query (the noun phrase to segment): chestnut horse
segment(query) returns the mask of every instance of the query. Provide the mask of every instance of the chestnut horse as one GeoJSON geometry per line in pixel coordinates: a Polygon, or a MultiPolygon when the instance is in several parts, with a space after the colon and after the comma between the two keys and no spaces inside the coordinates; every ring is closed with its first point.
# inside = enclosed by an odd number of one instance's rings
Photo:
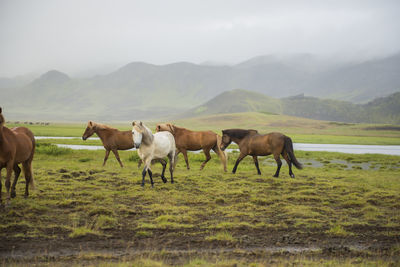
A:
{"type": "Polygon", "coordinates": [[[105,166],[107,159],[111,150],[113,152],[121,167],[123,167],[123,165],[118,154],[118,150],[127,150],[135,147],[134,145],[131,131],[121,131],[103,124],[98,123],[91,121],[89,121],[86,129],[82,137],[84,141],[95,133],[98,135],[101,140],[106,151],[104,159],[103,166],[105,166]]]}
{"type": "Polygon", "coordinates": [[[7,203],[9,202],[10,196],[14,198],[16,195],[15,189],[21,170],[18,164],[22,163],[23,170],[25,175],[26,184],[25,191],[25,197],[29,197],[29,185],[34,189],[34,181],[32,167],[32,162],[35,150],[35,141],[33,133],[28,128],[22,127],[18,127],[10,129],[5,126],[5,120],[2,113],[2,109],[0,107],[0,203],[2,202],[1,193],[2,195],[1,169],[5,167],[7,171],[5,184],[7,192],[7,203]],[[11,177],[13,169],[15,176],[11,189],[11,195],[10,193],[11,177]]]}
{"type": "Polygon", "coordinates": [[[280,157],[281,154],[289,165],[289,176],[293,178],[295,177],[292,171],[292,162],[297,169],[302,169],[302,165],[297,160],[294,154],[292,141],[291,138],[280,133],[275,132],[262,135],[256,130],[232,129],[222,130],[223,135],[222,138],[221,150],[225,150],[228,145],[232,142],[234,142],[239,145],[240,154],[236,162],[232,172],[235,173],[238,165],[242,159],[248,155],[252,156],[259,175],[261,175],[258,162],[257,156],[265,156],[273,154],[274,158],[277,163],[277,169],[274,177],[278,177],[282,163],[280,157]]]}
{"type": "Polygon", "coordinates": [[[186,163],[187,169],[190,169],[187,155],[187,151],[194,151],[202,149],[207,159],[201,164],[200,170],[202,170],[207,162],[211,159],[210,150],[212,149],[219,157],[226,173],[227,156],[220,148],[221,141],[221,137],[215,133],[211,131],[193,131],[167,123],[168,124],[158,124],[156,127],[156,132],[165,131],[169,131],[175,137],[176,146],[178,150],[178,154],[181,152],[183,155],[186,163]]]}

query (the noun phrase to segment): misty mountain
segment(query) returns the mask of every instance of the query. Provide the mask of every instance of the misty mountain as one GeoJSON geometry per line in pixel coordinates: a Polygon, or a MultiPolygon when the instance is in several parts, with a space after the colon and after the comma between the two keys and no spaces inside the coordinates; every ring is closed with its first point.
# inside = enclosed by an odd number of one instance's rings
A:
{"type": "Polygon", "coordinates": [[[321,99],[314,97],[309,97],[302,95],[279,99],[272,98],[261,94],[244,90],[233,90],[231,91],[222,93],[209,101],[182,114],[182,117],[202,116],[204,115],[239,112],[258,112],[289,115],[294,116],[322,120],[349,122],[382,123],[400,124],[400,92],[388,96],[383,98],[378,98],[366,104],[356,104],[346,101],[326,99],[321,99]]]}
{"type": "Polygon", "coordinates": [[[237,90],[227,91],[222,93],[210,100],[205,103],[190,110],[181,115],[183,117],[189,117],[225,113],[232,113],[247,112],[258,111],[278,114],[282,112],[282,104],[280,100],[269,97],[260,93],[254,92],[239,89],[235,89],[237,90]]]}
{"type": "MultiPolygon", "coordinates": [[[[366,103],[377,97],[383,97],[400,90],[400,54],[385,58],[359,63],[348,63],[323,60],[308,54],[300,54],[285,56],[263,56],[250,59],[234,66],[208,65],[199,65],[186,62],[181,62],[165,65],[155,65],[142,62],[132,62],[109,74],[77,79],[59,71],[53,70],[48,72],[26,85],[18,87],[1,88],[1,105],[5,106],[17,116],[27,114],[33,118],[73,120],[87,119],[128,120],[135,118],[147,119],[165,117],[176,115],[208,101],[223,92],[238,88],[242,88],[275,98],[287,97],[302,94],[309,96],[366,103]]],[[[246,106],[257,105],[255,101],[249,99],[247,104],[242,102],[232,109],[245,110],[246,106]]],[[[270,112],[276,112],[278,106],[270,112]]]]}

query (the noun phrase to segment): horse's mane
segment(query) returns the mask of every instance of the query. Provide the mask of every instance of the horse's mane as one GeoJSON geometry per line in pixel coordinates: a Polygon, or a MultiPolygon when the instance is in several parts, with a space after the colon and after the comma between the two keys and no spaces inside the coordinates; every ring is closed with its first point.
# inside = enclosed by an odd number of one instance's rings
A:
{"type": "Polygon", "coordinates": [[[94,126],[95,126],[99,129],[104,129],[117,130],[117,129],[104,124],[93,122],[92,122],[94,126]]]}
{"type": "Polygon", "coordinates": [[[152,132],[146,125],[142,124],[143,130],[144,128],[143,136],[147,136],[146,137],[151,143],[154,139],[154,137],[152,132]]]}
{"type": "Polygon", "coordinates": [[[226,134],[232,138],[235,138],[242,139],[245,137],[250,134],[257,134],[258,132],[257,130],[251,129],[246,130],[244,129],[229,129],[221,131],[223,132],[221,133],[226,134]]]}

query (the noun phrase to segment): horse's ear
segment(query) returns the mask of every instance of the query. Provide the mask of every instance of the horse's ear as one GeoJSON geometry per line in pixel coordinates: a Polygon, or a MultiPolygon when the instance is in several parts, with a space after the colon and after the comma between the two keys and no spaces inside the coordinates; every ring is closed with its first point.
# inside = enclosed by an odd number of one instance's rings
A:
{"type": "Polygon", "coordinates": [[[132,124],[132,126],[135,126],[135,121],[133,121],[132,124]]]}
{"type": "Polygon", "coordinates": [[[88,123],[90,127],[93,127],[93,122],[92,121],[88,121],[90,122],[88,123]]]}
{"type": "Polygon", "coordinates": [[[140,122],[140,126],[143,126],[143,124],[141,120],[140,122]]]}
{"type": "Polygon", "coordinates": [[[159,132],[161,128],[162,127],[158,124],[156,127],[156,132],[159,132]]]}
{"type": "Polygon", "coordinates": [[[2,108],[0,106],[0,115],[2,112],[2,108]]]}

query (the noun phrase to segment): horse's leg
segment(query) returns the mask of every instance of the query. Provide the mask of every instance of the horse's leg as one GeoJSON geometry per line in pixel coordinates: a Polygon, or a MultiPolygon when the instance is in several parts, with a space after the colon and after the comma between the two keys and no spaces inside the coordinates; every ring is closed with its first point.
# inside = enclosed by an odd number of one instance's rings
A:
{"type": "Polygon", "coordinates": [[[167,161],[163,159],[159,159],[158,161],[162,164],[163,167],[161,175],[162,180],[165,184],[167,181],[167,179],[165,177],[165,172],[167,164],[167,161]]]}
{"type": "Polygon", "coordinates": [[[190,168],[188,160],[187,151],[188,150],[182,149],[181,149],[180,152],[182,152],[183,155],[185,160],[188,171],[190,168]]]}
{"type": "Polygon", "coordinates": [[[295,178],[295,176],[293,172],[292,171],[292,163],[288,156],[289,155],[285,152],[282,153],[282,154],[287,163],[289,167],[289,174],[291,178],[295,178]]]}
{"type": "Polygon", "coordinates": [[[7,198],[6,196],[7,201],[7,205],[8,205],[10,200],[10,196],[11,178],[13,167],[12,161],[10,160],[11,161],[7,164],[6,169],[7,173],[6,174],[6,179],[5,184],[7,192],[7,198]]]}
{"type": "Polygon", "coordinates": [[[210,150],[209,148],[204,148],[203,151],[206,157],[206,159],[202,164],[200,168],[201,171],[205,166],[207,162],[211,159],[210,150]]]}
{"type": "Polygon", "coordinates": [[[274,177],[279,177],[280,167],[281,169],[282,163],[282,162],[280,158],[280,154],[274,154],[274,158],[277,164],[277,169],[275,174],[274,177]]]}
{"type": "Polygon", "coordinates": [[[21,172],[21,170],[19,166],[17,165],[19,164],[15,164],[13,169],[14,171],[15,176],[14,179],[13,183],[11,187],[11,198],[15,198],[16,196],[16,185],[21,172]]]}
{"type": "Polygon", "coordinates": [[[174,164],[175,166],[174,162],[177,154],[175,154],[175,151],[174,151],[169,154],[168,153],[169,163],[169,169],[171,177],[171,184],[175,183],[174,182],[173,177],[174,164]]]}
{"type": "Polygon", "coordinates": [[[112,149],[112,151],[114,154],[121,167],[123,167],[123,165],[120,159],[119,154],[117,149],[112,149]]]}
{"type": "Polygon", "coordinates": [[[144,164],[144,168],[142,172],[142,183],[141,185],[143,188],[144,184],[144,180],[147,172],[148,173],[149,173],[150,178],[152,186],[153,186],[152,173],[150,169],[151,163],[151,159],[149,158],[143,160],[144,164]],[[147,171],[150,170],[150,172],[147,171]]]}
{"type": "Polygon", "coordinates": [[[236,162],[232,171],[232,173],[235,173],[237,169],[238,165],[243,158],[247,156],[247,154],[241,153],[240,154],[236,162]]]}
{"type": "Polygon", "coordinates": [[[257,170],[258,175],[261,175],[261,172],[259,168],[259,165],[257,156],[253,156],[253,160],[257,170]]]}
{"type": "Polygon", "coordinates": [[[30,160],[23,162],[22,164],[25,176],[26,185],[25,188],[25,197],[26,199],[29,195],[29,184],[30,184],[32,179],[33,179],[32,169],[31,167],[32,161],[28,161],[30,160]]]}
{"type": "Polygon", "coordinates": [[[104,167],[109,156],[110,150],[108,149],[106,149],[105,155],[103,163],[103,167],[104,167]]]}
{"type": "Polygon", "coordinates": [[[143,163],[142,159],[139,159],[138,164],[138,168],[140,168],[142,163],[143,163]]]}
{"type": "Polygon", "coordinates": [[[147,171],[146,164],[142,172],[142,181],[141,186],[144,187],[145,179],[145,178],[147,171]]]}
{"type": "Polygon", "coordinates": [[[152,173],[149,167],[147,171],[148,172],[150,179],[152,188],[153,186],[154,188],[154,183],[152,177],[152,173]]]}
{"type": "Polygon", "coordinates": [[[2,179],[1,174],[2,166],[0,166],[0,208],[2,205],[2,180],[1,177],[2,179]]]}

